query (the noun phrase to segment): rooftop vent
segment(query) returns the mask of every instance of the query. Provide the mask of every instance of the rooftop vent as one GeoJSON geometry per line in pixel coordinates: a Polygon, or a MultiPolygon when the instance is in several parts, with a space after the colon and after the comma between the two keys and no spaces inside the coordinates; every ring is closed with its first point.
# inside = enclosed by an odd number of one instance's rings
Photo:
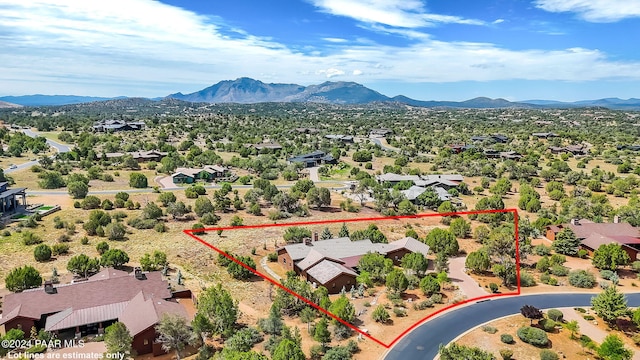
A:
{"type": "Polygon", "coordinates": [[[141,280],[145,279],[145,275],[143,273],[141,268],[140,267],[136,267],[134,270],[134,275],[136,279],[141,280]]]}
{"type": "Polygon", "coordinates": [[[44,289],[45,293],[49,294],[53,294],[57,293],[57,291],[54,286],[52,281],[45,281],[44,285],[44,289]]]}

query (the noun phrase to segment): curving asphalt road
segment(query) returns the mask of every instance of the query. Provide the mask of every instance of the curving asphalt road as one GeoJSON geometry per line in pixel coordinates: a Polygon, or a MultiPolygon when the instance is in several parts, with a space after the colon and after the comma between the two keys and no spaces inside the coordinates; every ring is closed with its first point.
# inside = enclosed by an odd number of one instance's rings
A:
{"type": "MultiPolygon", "coordinates": [[[[39,164],[38,160],[34,161],[29,161],[24,163],[18,164],[13,168],[8,168],[3,170],[5,174],[8,174],[17,171],[30,168],[32,166],[39,164]]],[[[71,148],[68,146],[46,138],[46,143],[51,147],[52,147],[59,153],[69,152],[71,148]]],[[[29,129],[21,129],[26,135],[31,137],[35,137],[39,136],[39,134],[29,129]]]]}
{"type": "MultiPolygon", "coordinates": [[[[385,356],[384,360],[417,360],[421,359],[432,360],[436,357],[440,344],[447,344],[466,331],[482,324],[504,316],[520,313],[520,308],[526,304],[540,308],[583,307],[590,306],[590,301],[594,294],[547,294],[525,295],[494,299],[473,304],[444,314],[421,325],[401,339],[385,356]]],[[[626,294],[629,307],[640,307],[640,293],[626,294]]]]}

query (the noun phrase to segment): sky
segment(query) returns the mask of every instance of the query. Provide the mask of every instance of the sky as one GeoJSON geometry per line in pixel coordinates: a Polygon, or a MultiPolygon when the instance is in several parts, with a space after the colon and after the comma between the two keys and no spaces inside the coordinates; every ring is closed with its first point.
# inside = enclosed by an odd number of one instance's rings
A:
{"type": "Polygon", "coordinates": [[[220,81],[246,77],[272,83],[318,84],[327,81],[355,81],[388,96],[403,95],[422,100],[464,100],[479,96],[512,100],[545,99],[568,101],[611,97],[640,98],[640,0],[242,0],[104,0],[0,0],[0,95],[55,94],[158,97],[178,92],[187,93],[197,91],[220,81]]]}

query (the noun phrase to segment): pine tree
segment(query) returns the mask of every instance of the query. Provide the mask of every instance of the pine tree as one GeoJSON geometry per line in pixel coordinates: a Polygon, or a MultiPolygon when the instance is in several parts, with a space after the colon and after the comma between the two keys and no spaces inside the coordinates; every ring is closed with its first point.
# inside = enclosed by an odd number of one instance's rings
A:
{"type": "Polygon", "coordinates": [[[331,239],[333,238],[333,234],[331,232],[328,227],[325,227],[320,237],[323,240],[331,239]]]}
{"type": "Polygon", "coordinates": [[[615,286],[610,286],[598,295],[592,298],[591,302],[593,309],[599,317],[608,322],[613,322],[618,318],[627,314],[628,307],[627,306],[627,302],[623,293],[619,292],[615,286]]]}
{"type": "Polygon", "coordinates": [[[349,231],[346,225],[346,223],[343,223],[339,233],[338,236],[341,237],[349,237],[349,231]]]}

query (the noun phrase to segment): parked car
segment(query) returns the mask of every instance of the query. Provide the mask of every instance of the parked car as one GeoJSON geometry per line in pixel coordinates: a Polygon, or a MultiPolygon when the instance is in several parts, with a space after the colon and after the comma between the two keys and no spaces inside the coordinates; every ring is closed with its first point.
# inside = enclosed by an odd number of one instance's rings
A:
{"type": "Polygon", "coordinates": [[[18,167],[14,164],[11,164],[9,167],[9,169],[15,169],[18,167]]]}

